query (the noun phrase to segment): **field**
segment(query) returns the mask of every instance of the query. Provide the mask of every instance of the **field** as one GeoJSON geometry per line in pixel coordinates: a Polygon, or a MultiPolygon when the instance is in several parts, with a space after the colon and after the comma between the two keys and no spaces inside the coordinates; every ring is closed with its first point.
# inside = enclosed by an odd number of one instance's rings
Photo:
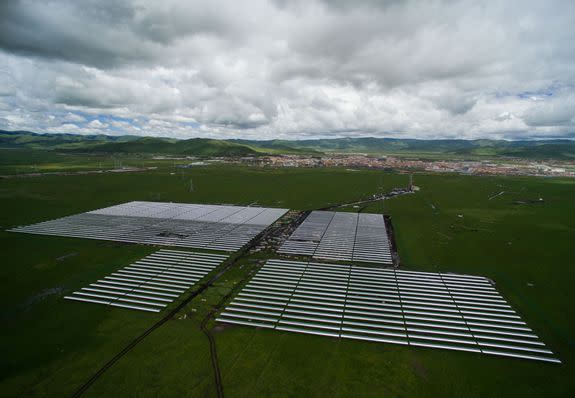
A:
{"type": "MultiPolygon", "coordinates": [[[[217,325],[211,322],[226,397],[283,396],[565,396],[575,388],[574,373],[575,351],[573,310],[575,273],[571,264],[575,227],[575,181],[562,179],[417,175],[414,181],[421,191],[371,205],[365,211],[391,214],[404,269],[459,272],[486,276],[497,282],[497,288],[564,363],[558,365],[437,350],[419,349],[217,325]]],[[[215,166],[175,172],[171,163],[157,163],[159,169],[143,173],[19,178],[0,181],[0,238],[2,253],[0,304],[3,328],[0,396],[69,396],[119,350],[163,316],[62,300],[64,295],[154,250],[150,247],[68,238],[36,236],[3,232],[8,228],[67,215],[130,200],[151,200],[199,203],[258,204],[267,206],[312,209],[354,199],[408,183],[405,175],[366,170],[352,172],[341,169],[314,169],[270,170],[215,166]],[[189,179],[194,181],[194,191],[189,190],[189,179]]],[[[262,255],[235,264],[219,281],[190,302],[180,314],[147,337],[98,379],[84,396],[217,396],[207,337],[199,327],[207,312],[257,268],[262,255]]],[[[17,167],[3,161],[5,171],[28,167],[23,159],[17,167]]],[[[73,166],[84,167],[80,158],[73,166]]]]}

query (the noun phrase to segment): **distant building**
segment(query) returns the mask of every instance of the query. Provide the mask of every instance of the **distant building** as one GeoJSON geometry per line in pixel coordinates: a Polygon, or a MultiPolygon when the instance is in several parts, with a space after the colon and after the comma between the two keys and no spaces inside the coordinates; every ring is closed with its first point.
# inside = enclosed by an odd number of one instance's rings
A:
{"type": "Polygon", "coordinates": [[[203,166],[207,165],[207,163],[202,161],[195,161],[197,162],[192,162],[188,164],[184,165],[179,165],[176,167],[181,168],[190,168],[199,166],[203,166]]]}

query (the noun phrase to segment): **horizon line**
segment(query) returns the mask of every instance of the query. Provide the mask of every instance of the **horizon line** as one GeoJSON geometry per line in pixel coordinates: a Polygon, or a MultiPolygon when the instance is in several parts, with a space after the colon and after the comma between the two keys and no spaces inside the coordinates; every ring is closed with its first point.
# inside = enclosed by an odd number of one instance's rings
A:
{"type": "Polygon", "coordinates": [[[365,139],[369,138],[374,139],[401,140],[428,141],[501,141],[511,142],[532,141],[575,141],[575,137],[572,138],[568,137],[526,137],[514,139],[504,138],[420,138],[404,137],[400,138],[391,136],[375,136],[371,135],[361,136],[345,136],[326,138],[296,138],[292,139],[288,138],[270,138],[266,139],[248,138],[224,138],[204,137],[198,136],[186,138],[182,138],[169,136],[141,135],[127,134],[109,134],[104,132],[97,134],[87,134],[67,132],[43,132],[24,130],[8,130],[0,129],[0,132],[7,133],[27,133],[41,135],[69,135],[87,137],[103,136],[110,137],[125,137],[148,138],[171,139],[181,141],[193,139],[207,139],[225,141],[257,141],[261,142],[272,141],[285,141],[296,142],[301,141],[324,140],[359,139],[365,139]]]}

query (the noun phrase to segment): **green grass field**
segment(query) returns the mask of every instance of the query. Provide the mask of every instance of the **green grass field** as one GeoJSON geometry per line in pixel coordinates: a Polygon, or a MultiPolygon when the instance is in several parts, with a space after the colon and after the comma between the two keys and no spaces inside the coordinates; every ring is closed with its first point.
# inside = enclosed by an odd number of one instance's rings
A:
{"type": "MultiPolygon", "coordinates": [[[[566,396],[574,389],[575,351],[573,310],[575,273],[571,264],[575,227],[575,180],[559,179],[415,175],[420,192],[369,206],[366,211],[391,214],[403,267],[407,269],[469,273],[491,277],[503,295],[564,363],[557,365],[455,352],[412,348],[285,333],[243,327],[215,326],[214,330],[225,394],[234,397],[285,396],[478,396],[566,396]],[[543,203],[519,205],[513,201],[543,198],[543,203]],[[487,199],[502,190],[505,194],[487,199]]],[[[3,326],[0,396],[12,397],[69,396],[93,373],[134,338],[162,316],[62,300],[64,295],[154,250],[149,247],[88,240],[29,235],[3,232],[8,228],[67,215],[130,200],[149,200],[200,203],[257,204],[298,209],[311,209],[364,196],[407,183],[406,175],[369,171],[350,172],[342,169],[268,170],[218,166],[187,170],[173,175],[173,168],[161,164],[158,170],[144,173],[46,177],[0,180],[0,238],[2,253],[0,306],[3,326]],[[194,180],[194,191],[189,193],[189,178],[194,180]]],[[[114,396],[216,396],[207,337],[198,328],[205,314],[257,266],[246,260],[229,271],[220,281],[192,300],[178,316],[153,333],[104,374],[84,395],[91,397],[114,396]]]]}

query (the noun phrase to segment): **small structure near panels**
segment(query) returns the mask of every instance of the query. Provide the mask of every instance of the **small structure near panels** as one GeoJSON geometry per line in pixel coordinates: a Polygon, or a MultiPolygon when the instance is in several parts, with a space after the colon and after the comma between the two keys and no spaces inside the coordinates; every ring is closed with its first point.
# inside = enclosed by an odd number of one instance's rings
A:
{"type": "Polygon", "coordinates": [[[227,259],[226,255],[170,250],[164,249],[152,254],[97,281],[65,297],[65,299],[107,305],[151,312],[158,312],[169,304],[220,264],[227,259]]]}
{"type": "Polygon", "coordinates": [[[107,240],[124,242],[228,251],[236,251],[249,242],[262,231],[286,213],[287,209],[171,203],[147,202],[129,202],[123,204],[26,226],[14,228],[9,231],[35,234],[107,240]]]}
{"type": "Polygon", "coordinates": [[[311,256],[318,259],[365,262],[393,265],[391,250],[383,215],[379,214],[337,212],[323,211],[313,211],[294,232],[277,252],[281,254],[289,254],[311,256]]]}
{"type": "Polygon", "coordinates": [[[438,273],[404,271],[346,265],[313,263],[278,260],[269,260],[218,317],[217,321],[293,332],[404,345],[461,351],[561,363],[517,314],[486,278],[475,276],[438,273]]]}

